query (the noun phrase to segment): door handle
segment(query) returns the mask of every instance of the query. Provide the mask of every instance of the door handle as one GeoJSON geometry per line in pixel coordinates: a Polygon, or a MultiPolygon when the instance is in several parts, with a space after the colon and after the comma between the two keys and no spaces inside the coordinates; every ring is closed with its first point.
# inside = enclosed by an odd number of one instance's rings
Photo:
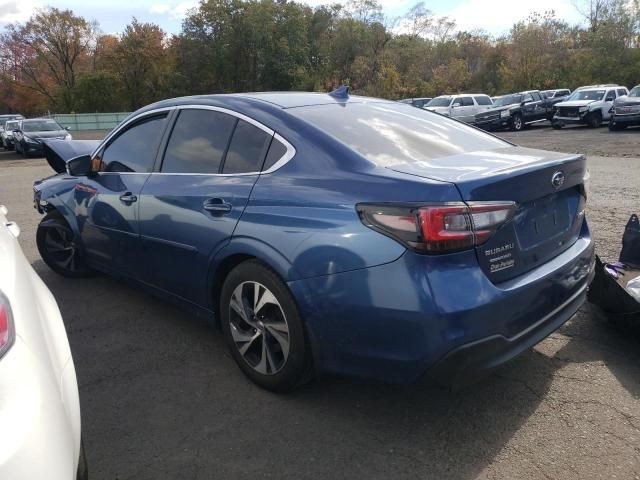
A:
{"type": "Polygon", "coordinates": [[[127,204],[129,204],[137,201],[137,196],[132,194],[131,192],[126,192],[126,193],[120,196],[119,199],[123,202],[127,204]]]}
{"type": "Polygon", "coordinates": [[[226,202],[225,202],[223,198],[213,198],[203,202],[203,209],[213,214],[217,214],[222,215],[229,213],[232,209],[232,205],[226,202]]]}

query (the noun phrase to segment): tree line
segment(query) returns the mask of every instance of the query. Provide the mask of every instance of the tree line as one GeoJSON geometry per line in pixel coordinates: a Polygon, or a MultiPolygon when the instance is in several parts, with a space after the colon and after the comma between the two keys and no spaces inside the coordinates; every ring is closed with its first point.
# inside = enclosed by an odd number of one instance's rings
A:
{"type": "Polygon", "coordinates": [[[178,34],[169,35],[156,24],[132,20],[119,35],[102,34],[98,23],[57,8],[40,9],[25,23],[9,24],[0,36],[0,111],[28,114],[133,110],[159,99],[185,95],[274,90],[327,91],[341,84],[349,84],[355,93],[394,99],[470,91],[499,94],[528,89],[578,86],[585,84],[614,82],[629,86],[640,82],[640,0],[584,0],[576,5],[585,20],[576,26],[556,17],[553,11],[534,14],[512,26],[507,34],[495,37],[482,30],[461,31],[452,18],[434,16],[421,1],[400,18],[386,19],[377,0],[350,0],[344,5],[336,4],[314,7],[288,0],[204,0],[188,13],[178,34]]]}

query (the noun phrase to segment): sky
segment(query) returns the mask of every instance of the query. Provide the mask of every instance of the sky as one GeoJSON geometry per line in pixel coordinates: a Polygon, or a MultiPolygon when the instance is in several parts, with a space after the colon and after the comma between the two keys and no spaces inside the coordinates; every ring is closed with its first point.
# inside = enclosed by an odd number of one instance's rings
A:
{"type": "MultiPolygon", "coordinates": [[[[90,20],[97,20],[105,33],[116,33],[122,31],[134,16],[141,21],[158,23],[167,33],[179,33],[182,19],[188,10],[198,4],[198,0],[49,0],[0,0],[0,27],[12,22],[25,22],[34,10],[48,5],[63,9],[69,9],[90,20]]],[[[580,16],[574,5],[577,0],[426,0],[424,5],[436,15],[448,16],[454,19],[460,30],[482,29],[494,35],[499,35],[508,31],[512,24],[527,17],[530,13],[554,10],[557,17],[571,23],[579,23],[580,16]]],[[[385,16],[392,18],[403,15],[417,0],[379,0],[382,5],[385,16]]],[[[334,0],[298,0],[313,6],[325,3],[338,3],[334,0]]]]}

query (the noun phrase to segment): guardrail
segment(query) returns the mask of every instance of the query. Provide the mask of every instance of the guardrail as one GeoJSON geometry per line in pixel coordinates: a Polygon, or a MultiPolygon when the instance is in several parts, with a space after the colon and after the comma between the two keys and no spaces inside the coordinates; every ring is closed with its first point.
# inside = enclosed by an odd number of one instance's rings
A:
{"type": "Polygon", "coordinates": [[[115,127],[131,113],[127,112],[115,112],[113,113],[94,113],[72,114],[51,114],[49,117],[55,119],[58,123],[64,127],[69,127],[72,131],[91,130],[110,130],[115,127]]]}

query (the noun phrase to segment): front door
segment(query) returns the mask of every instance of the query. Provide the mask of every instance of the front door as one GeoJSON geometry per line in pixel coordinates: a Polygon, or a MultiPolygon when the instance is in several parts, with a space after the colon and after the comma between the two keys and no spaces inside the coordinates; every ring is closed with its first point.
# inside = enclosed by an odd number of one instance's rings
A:
{"type": "Polygon", "coordinates": [[[77,186],[75,194],[78,211],[80,234],[90,263],[126,275],[137,276],[137,269],[139,253],[138,210],[140,192],[152,169],[160,141],[167,123],[167,115],[164,113],[142,119],[118,134],[94,157],[94,165],[99,165],[99,171],[77,186]]]}
{"type": "Polygon", "coordinates": [[[146,282],[180,297],[201,305],[207,305],[210,294],[207,282],[209,266],[215,253],[229,241],[248,201],[252,189],[259,175],[273,132],[264,127],[255,125],[237,117],[233,112],[200,108],[184,108],[178,113],[159,171],[151,174],[142,191],[140,202],[140,230],[144,262],[146,266],[146,282]]]}

